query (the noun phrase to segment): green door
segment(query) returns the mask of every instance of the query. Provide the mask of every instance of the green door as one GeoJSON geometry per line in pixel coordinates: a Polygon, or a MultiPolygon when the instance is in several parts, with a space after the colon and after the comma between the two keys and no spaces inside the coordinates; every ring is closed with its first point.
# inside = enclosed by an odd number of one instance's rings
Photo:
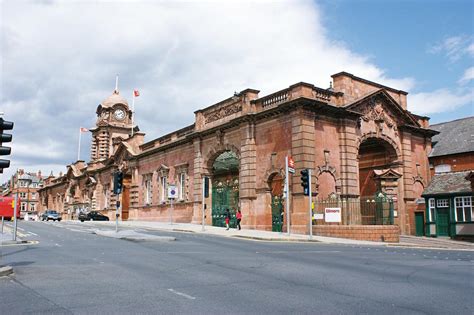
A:
{"type": "Polygon", "coordinates": [[[238,178],[237,177],[230,179],[220,179],[213,181],[212,194],[212,226],[225,227],[225,215],[226,209],[229,209],[231,214],[230,227],[236,227],[236,220],[235,216],[238,208],[239,195],[238,184],[238,178]]]}
{"type": "Polygon", "coordinates": [[[418,212],[416,212],[415,215],[416,234],[416,236],[424,236],[424,213],[418,212]]]}
{"type": "Polygon", "coordinates": [[[272,196],[272,231],[277,232],[282,232],[283,220],[282,214],[283,212],[283,205],[281,196],[272,196]]]}
{"type": "Polygon", "coordinates": [[[448,209],[437,209],[436,226],[437,224],[437,235],[440,236],[449,236],[449,214],[448,209]]]}

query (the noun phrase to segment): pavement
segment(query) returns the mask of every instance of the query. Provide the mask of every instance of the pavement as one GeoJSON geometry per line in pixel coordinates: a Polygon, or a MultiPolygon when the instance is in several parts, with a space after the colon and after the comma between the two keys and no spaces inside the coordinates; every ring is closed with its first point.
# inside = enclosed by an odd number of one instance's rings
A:
{"type": "MultiPolygon", "coordinates": [[[[377,242],[320,236],[314,235],[310,240],[308,235],[297,234],[291,233],[291,234],[267,231],[244,229],[240,230],[234,229],[226,230],[225,228],[210,226],[205,226],[203,231],[203,225],[186,223],[175,223],[151,221],[123,221],[119,223],[119,227],[126,228],[140,228],[165,231],[178,232],[184,232],[220,236],[224,237],[241,238],[265,241],[298,242],[319,242],[329,244],[335,244],[373,246],[392,246],[403,247],[426,248],[453,250],[461,250],[474,251],[474,243],[446,239],[410,236],[400,236],[400,243],[393,243],[377,242]]],[[[115,226],[115,222],[93,222],[96,224],[106,226],[115,226]]]]}
{"type": "Polygon", "coordinates": [[[94,234],[107,237],[122,239],[134,241],[160,241],[164,242],[175,241],[176,239],[175,237],[165,236],[160,236],[141,233],[131,230],[121,230],[117,232],[114,230],[98,230],[94,230],[94,234]]]}

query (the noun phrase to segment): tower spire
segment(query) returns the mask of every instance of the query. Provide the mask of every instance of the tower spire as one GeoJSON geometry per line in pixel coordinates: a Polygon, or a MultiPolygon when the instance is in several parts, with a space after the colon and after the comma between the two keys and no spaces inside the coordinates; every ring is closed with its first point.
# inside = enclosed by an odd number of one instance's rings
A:
{"type": "Polygon", "coordinates": [[[115,94],[119,94],[118,85],[119,76],[117,73],[116,77],[115,88],[114,92],[115,94]]]}

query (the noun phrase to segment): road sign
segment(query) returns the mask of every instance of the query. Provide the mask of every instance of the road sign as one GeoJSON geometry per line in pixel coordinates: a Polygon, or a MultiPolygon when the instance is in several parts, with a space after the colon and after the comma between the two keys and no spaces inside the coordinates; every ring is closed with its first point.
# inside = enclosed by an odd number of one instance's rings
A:
{"type": "Polygon", "coordinates": [[[177,194],[177,189],[176,185],[168,185],[168,199],[175,199],[177,194]]]}
{"type": "Polygon", "coordinates": [[[295,164],[293,159],[290,155],[288,158],[288,172],[294,174],[295,174],[295,164]]]}
{"type": "Polygon", "coordinates": [[[341,222],[341,208],[325,208],[325,222],[341,222]]]}

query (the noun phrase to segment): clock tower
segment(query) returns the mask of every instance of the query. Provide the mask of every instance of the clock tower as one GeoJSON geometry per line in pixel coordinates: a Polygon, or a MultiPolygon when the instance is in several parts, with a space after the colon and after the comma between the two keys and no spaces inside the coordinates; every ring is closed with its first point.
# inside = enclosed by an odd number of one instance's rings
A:
{"type": "Polygon", "coordinates": [[[115,89],[113,94],[100,103],[97,108],[97,118],[96,127],[89,130],[92,132],[91,155],[91,161],[94,162],[100,160],[109,158],[113,153],[113,146],[114,140],[124,140],[130,137],[133,123],[132,118],[133,112],[129,109],[128,102],[119,93],[118,89],[115,89]]]}

